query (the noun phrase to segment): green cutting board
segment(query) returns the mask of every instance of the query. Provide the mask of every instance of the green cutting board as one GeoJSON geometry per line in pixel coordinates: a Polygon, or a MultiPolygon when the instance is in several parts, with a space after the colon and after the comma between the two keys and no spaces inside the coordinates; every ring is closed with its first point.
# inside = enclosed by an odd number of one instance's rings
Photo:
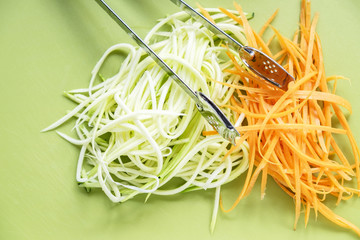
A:
{"type": "MultiPolygon", "coordinates": [[[[220,212],[214,234],[210,234],[209,228],[214,196],[214,190],[191,192],[169,197],[151,197],[146,204],[142,195],[122,204],[114,204],[100,191],[87,192],[76,185],[75,170],[79,149],[63,140],[55,132],[39,133],[42,129],[59,118],[75,105],[62,96],[63,91],[87,86],[92,68],[105,50],[112,45],[121,42],[134,43],[103,11],[93,0],[25,0],[9,1],[1,0],[0,7],[0,161],[0,239],[12,240],[27,239],[157,239],[294,239],[316,239],[339,240],[356,239],[356,235],[331,223],[320,215],[316,222],[313,214],[306,230],[302,215],[297,231],[293,230],[294,202],[272,182],[268,184],[266,198],[260,201],[260,191],[258,185],[253,191],[234,211],[228,214],[220,212]]],[[[353,106],[353,115],[346,114],[356,139],[360,138],[360,72],[359,62],[360,56],[360,0],[313,0],[312,9],[321,13],[318,28],[323,44],[327,75],[342,74],[352,81],[340,81],[338,94],[347,98],[353,106]]],[[[167,0],[107,0],[118,12],[142,37],[155,24],[158,19],[179,10],[167,0]]],[[[243,0],[239,2],[247,12],[255,12],[255,17],[251,22],[255,29],[260,29],[262,23],[279,7],[280,12],[273,24],[289,38],[298,27],[300,0],[243,0]]],[[[360,227],[360,199],[354,198],[336,207],[332,201],[328,203],[334,211],[360,227]]],[[[230,206],[240,190],[244,179],[240,178],[224,187],[223,192],[226,206],[230,206]]],[[[198,0],[202,6],[232,8],[232,0],[198,0]]],[[[340,145],[350,154],[350,146],[345,142],[340,145]]],[[[196,6],[196,0],[188,0],[192,6],[196,6]]],[[[67,124],[62,129],[71,127],[67,124]]]]}

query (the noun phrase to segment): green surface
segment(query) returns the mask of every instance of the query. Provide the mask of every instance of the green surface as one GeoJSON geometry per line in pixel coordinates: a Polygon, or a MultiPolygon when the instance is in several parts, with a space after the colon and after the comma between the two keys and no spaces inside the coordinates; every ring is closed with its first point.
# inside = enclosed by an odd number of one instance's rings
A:
{"type": "MultiPolygon", "coordinates": [[[[292,229],[294,218],[293,201],[270,181],[265,199],[261,201],[258,187],[230,214],[220,213],[214,234],[210,235],[209,228],[214,191],[200,191],[169,197],[151,197],[145,205],[141,196],[122,204],[112,204],[100,190],[89,194],[77,186],[75,179],[75,169],[79,150],[59,137],[53,132],[40,134],[40,130],[59,118],[74,105],[62,96],[62,91],[87,86],[92,67],[108,47],[119,42],[133,42],[103,11],[93,0],[19,0],[0,2],[0,137],[1,166],[0,171],[0,239],[211,239],[356,239],[356,235],[330,223],[321,216],[315,223],[313,215],[308,227],[304,228],[303,214],[296,232],[292,229]]],[[[351,78],[351,84],[345,80],[339,84],[339,94],[346,97],[353,105],[354,113],[348,118],[357,140],[360,136],[360,111],[360,75],[359,70],[360,48],[359,44],[360,34],[360,0],[313,0],[313,11],[320,11],[318,31],[322,39],[327,75],[341,74],[351,78]]],[[[144,0],[107,0],[142,37],[155,24],[155,20],[178,10],[170,2],[163,0],[154,1],[144,0]]],[[[289,37],[297,27],[300,0],[242,0],[241,4],[245,11],[256,13],[252,24],[258,29],[277,7],[281,9],[279,15],[274,24],[289,37]]],[[[336,207],[330,203],[335,212],[360,226],[360,199],[354,199],[336,207]]],[[[242,178],[224,187],[225,204],[229,206],[238,193],[242,178]]],[[[203,7],[232,7],[232,1],[198,0],[203,7]]],[[[343,143],[342,147],[349,150],[348,144],[343,143]]],[[[196,1],[189,1],[194,7],[196,1]]]]}

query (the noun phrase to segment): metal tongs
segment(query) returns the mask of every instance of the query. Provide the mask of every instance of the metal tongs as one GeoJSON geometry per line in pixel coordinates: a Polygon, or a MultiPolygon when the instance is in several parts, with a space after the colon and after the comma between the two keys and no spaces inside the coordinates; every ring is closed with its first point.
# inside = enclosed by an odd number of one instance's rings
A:
{"type": "Polygon", "coordinates": [[[239,55],[245,65],[256,74],[273,85],[281,89],[286,91],[290,82],[294,81],[294,78],[279,64],[273,59],[257,49],[247,46],[241,44],[229,35],[220,29],[205,17],[182,0],[170,0],[175,4],[180,7],[192,17],[201,23],[211,31],[219,36],[223,36],[229,43],[239,47],[239,55]]]}
{"type": "MultiPolygon", "coordinates": [[[[220,109],[205,95],[201,92],[192,90],[154,51],[115,13],[105,1],[101,0],[95,0],[136,42],[139,46],[143,48],[164,71],[195,101],[198,110],[201,114],[218,133],[225,139],[235,145],[235,139],[241,135],[239,133],[220,109]]],[[[209,21],[202,15],[182,0],[170,0],[180,7],[194,18],[199,21],[213,32],[225,36],[230,43],[233,43],[240,47],[239,53],[241,58],[245,65],[255,73],[270,83],[284,90],[287,90],[287,84],[294,79],[284,68],[271,58],[260,51],[250,47],[244,46],[209,21]]]]}

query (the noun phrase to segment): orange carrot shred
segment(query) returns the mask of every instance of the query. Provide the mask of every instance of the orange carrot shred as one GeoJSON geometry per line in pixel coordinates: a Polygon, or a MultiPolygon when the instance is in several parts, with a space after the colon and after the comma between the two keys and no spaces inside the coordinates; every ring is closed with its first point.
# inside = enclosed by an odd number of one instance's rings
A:
{"type": "Polygon", "coordinates": [[[261,37],[264,33],[265,31],[274,19],[278,13],[279,11],[279,9],[277,9],[270,17],[265,23],[261,29],[260,30],[258,34],[261,37]]]}
{"type": "Polygon", "coordinates": [[[197,8],[198,7],[200,11],[203,15],[205,17],[211,22],[215,24],[215,21],[214,20],[206,9],[205,9],[199,4],[197,4],[197,8]]]}
{"type": "MultiPolygon", "coordinates": [[[[269,18],[258,33],[253,30],[239,5],[234,3],[240,17],[224,9],[220,10],[225,14],[243,26],[245,35],[249,46],[258,47],[276,60],[295,77],[295,81],[285,93],[267,85],[263,80],[243,69],[229,50],[227,54],[234,64],[233,69],[228,69],[227,73],[238,75],[241,80],[235,83],[218,83],[234,89],[236,96],[231,97],[229,105],[221,106],[230,110],[238,117],[245,116],[247,125],[236,127],[242,136],[239,141],[247,141],[249,145],[249,167],[245,180],[238,196],[230,208],[226,210],[220,197],[220,207],[224,212],[228,212],[235,208],[240,201],[250,194],[259,178],[261,199],[265,196],[267,183],[269,177],[294,200],[295,209],[294,218],[294,230],[303,212],[305,219],[305,227],[309,222],[310,213],[313,208],[316,219],[319,213],[332,222],[344,228],[350,229],[360,236],[360,229],[356,226],[333,212],[324,202],[327,198],[335,198],[338,205],[356,195],[360,196],[360,151],[354,136],[346,119],[343,109],[351,114],[352,110],[351,105],[346,99],[336,94],[337,79],[347,79],[337,75],[326,77],[320,38],[316,31],[316,27],[319,17],[317,12],[311,20],[310,0],[301,0],[300,20],[299,27],[291,40],[286,38],[271,23],[279,11],[277,11],[269,18]],[[335,134],[340,134],[346,137],[352,152],[346,154],[340,147],[335,134]],[[277,39],[281,49],[274,54],[268,46],[277,39]],[[268,40],[263,40],[263,34],[268,29],[273,29],[274,35],[268,40]],[[349,187],[348,183],[354,180],[358,183],[356,187],[349,187]],[[333,118],[337,119],[339,126],[333,124],[333,118]]],[[[214,131],[206,131],[204,135],[218,134],[214,131]]],[[[228,152],[233,152],[237,148],[233,147],[228,152]]]]}

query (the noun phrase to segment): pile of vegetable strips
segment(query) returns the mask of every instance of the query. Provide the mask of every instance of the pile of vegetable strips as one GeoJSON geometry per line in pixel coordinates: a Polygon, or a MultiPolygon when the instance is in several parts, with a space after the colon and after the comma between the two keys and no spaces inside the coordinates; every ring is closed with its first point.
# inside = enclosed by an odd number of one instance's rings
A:
{"type": "Polygon", "coordinates": [[[168,195],[199,189],[216,188],[215,205],[211,229],[214,227],[218,206],[225,212],[231,211],[250,193],[260,176],[261,197],[264,197],[269,175],[295,202],[295,229],[301,212],[305,211],[305,225],[307,225],[312,208],[317,218],[318,212],[341,227],[352,229],[360,236],[360,229],[335,213],[324,203],[331,196],[337,198],[337,204],[360,194],[359,149],[349,127],[342,108],[351,113],[350,102],[335,94],[337,82],[342,76],[326,76],[320,39],[316,31],[318,13],[311,20],[310,1],[301,0],[300,28],[292,39],[288,39],[270,24],[278,12],[273,14],[258,33],[253,30],[240,6],[235,3],[236,11],[224,9],[200,9],[206,17],[242,43],[259,49],[279,62],[295,79],[286,92],[275,88],[246,69],[237,55],[237,51],[183,12],[176,13],[161,20],[144,39],[180,76],[194,90],[203,92],[219,105],[241,134],[236,146],[232,146],[220,137],[198,113],[194,103],[142,50],[129,44],[117,44],[106,51],[94,68],[88,88],[69,91],[64,94],[78,105],[65,116],[44,130],[48,131],[58,127],[70,119],[75,118],[74,129],[77,139],[58,131],[59,136],[80,147],[76,176],[79,185],[87,189],[100,188],[114,202],[124,202],[139,194],[147,194],[147,199],[151,194],[168,195]],[[220,186],[238,177],[249,168],[242,189],[232,207],[226,210],[220,197],[220,186]],[[119,52],[126,55],[116,74],[106,78],[99,72],[109,57],[119,52]],[[346,135],[352,150],[352,156],[347,156],[340,147],[334,135],[346,135]],[[270,39],[264,40],[263,35],[270,28],[274,33],[270,39]],[[281,49],[274,53],[269,48],[276,44],[281,49]],[[357,179],[357,187],[353,187],[353,179],[357,179]],[[334,118],[340,123],[334,125],[334,118]]]}
{"type": "MultiPolygon", "coordinates": [[[[295,200],[295,230],[301,211],[305,212],[305,227],[308,222],[312,208],[316,215],[321,214],[339,226],[350,229],[360,236],[360,230],[355,225],[334,213],[325,203],[329,196],[337,197],[337,204],[360,193],[359,149],[341,107],[351,114],[350,102],[335,94],[337,82],[342,76],[325,76],[323,53],[319,36],[316,32],[316,27],[319,15],[315,14],[311,21],[310,1],[303,0],[301,4],[300,27],[292,39],[288,39],[281,35],[277,29],[270,25],[278,11],[275,12],[258,33],[253,30],[242,12],[241,7],[235,4],[240,16],[238,17],[223,8],[222,11],[243,26],[249,46],[260,49],[283,65],[286,70],[295,77],[295,81],[286,92],[274,88],[244,69],[237,55],[228,53],[235,66],[225,71],[241,77],[241,81],[230,84],[221,83],[236,90],[231,99],[231,104],[226,106],[235,112],[237,118],[245,116],[247,125],[236,127],[242,136],[237,142],[247,141],[250,147],[249,154],[249,167],[245,182],[237,199],[230,209],[225,210],[221,202],[221,208],[225,211],[230,211],[245,197],[251,192],[257,179],[261,176],[261,197],[264,197],[268,177],[271,176],[280,187],[295,200]],[[346,135],[353,154],[348,157],[339,146],[335,135],[346,135]],[[273,44],[276,39],[281,49],[274,54],[269,48],[269,44],[273,44]],[[263,34],[270,27],[274,33],[272,37],[266,41],[262,38],[263,34]],[[340,124],[332,124],[335,118],[340,124]],[[353,187],[355,178],[358,187],[353,187]],[[334,82],[330,88],[330,81],[334,82]]],[[[211,135],[216,133],[210,131],[203,134],[211,135]]],[[[233,147],[228,154],[237,150],[233,147]]]]}
{"type": "MultiPolygon", "coordinates": [[[[124,202],[139,194],[147,194],[146,201],[151,194],[170,195],[186,191],[215,188],[236,178],[248,168],[248,142],[238,144],[235,152],[227,154],[231,144],[220,136],[204,136],[200,133],[213,129],[198,112],[194,102],[143,50],[128,44],[120,43],[108,49],[93,69],[89,87],[65,92],[66,96],[78,105],[66,115],[43,131],[54,129],[70,119],[75,119],[73,129],[77,136],[73,137],[58,131],[58,134],[70,142],[81,147],[76,172],[76,178],[80,186],[88,190],[99,188],[114,202],[124,202]],[[124,61],[116,61],[119,68],[116,74],[110,77],[104,77],[107,73],[101,72],[110,56],[125,55],[124,61]]],[[[220,39],[184,12],[179,12],[162,19],[148,34],[144,40],[195,91],[200,91],[211,98],[217,105],[230,105],[230,98],[235,90],[221,83],[231,83],[241,78],[223,70],[234,66],[226,54],[227,50],[220,39]],[[209,80],[214,79],[220,83],[209,80]]],[[[246,43],[242,27],[235,21],[229,18],[218,9],[207,9],[213,20],[241,42],[246,43]]],[[[227,117],[234,123],[234,117],[229,109],[222,109],[227,117]]],[[[241,120],[238,120],[237,125],[241,125],[241,120]]]]}

